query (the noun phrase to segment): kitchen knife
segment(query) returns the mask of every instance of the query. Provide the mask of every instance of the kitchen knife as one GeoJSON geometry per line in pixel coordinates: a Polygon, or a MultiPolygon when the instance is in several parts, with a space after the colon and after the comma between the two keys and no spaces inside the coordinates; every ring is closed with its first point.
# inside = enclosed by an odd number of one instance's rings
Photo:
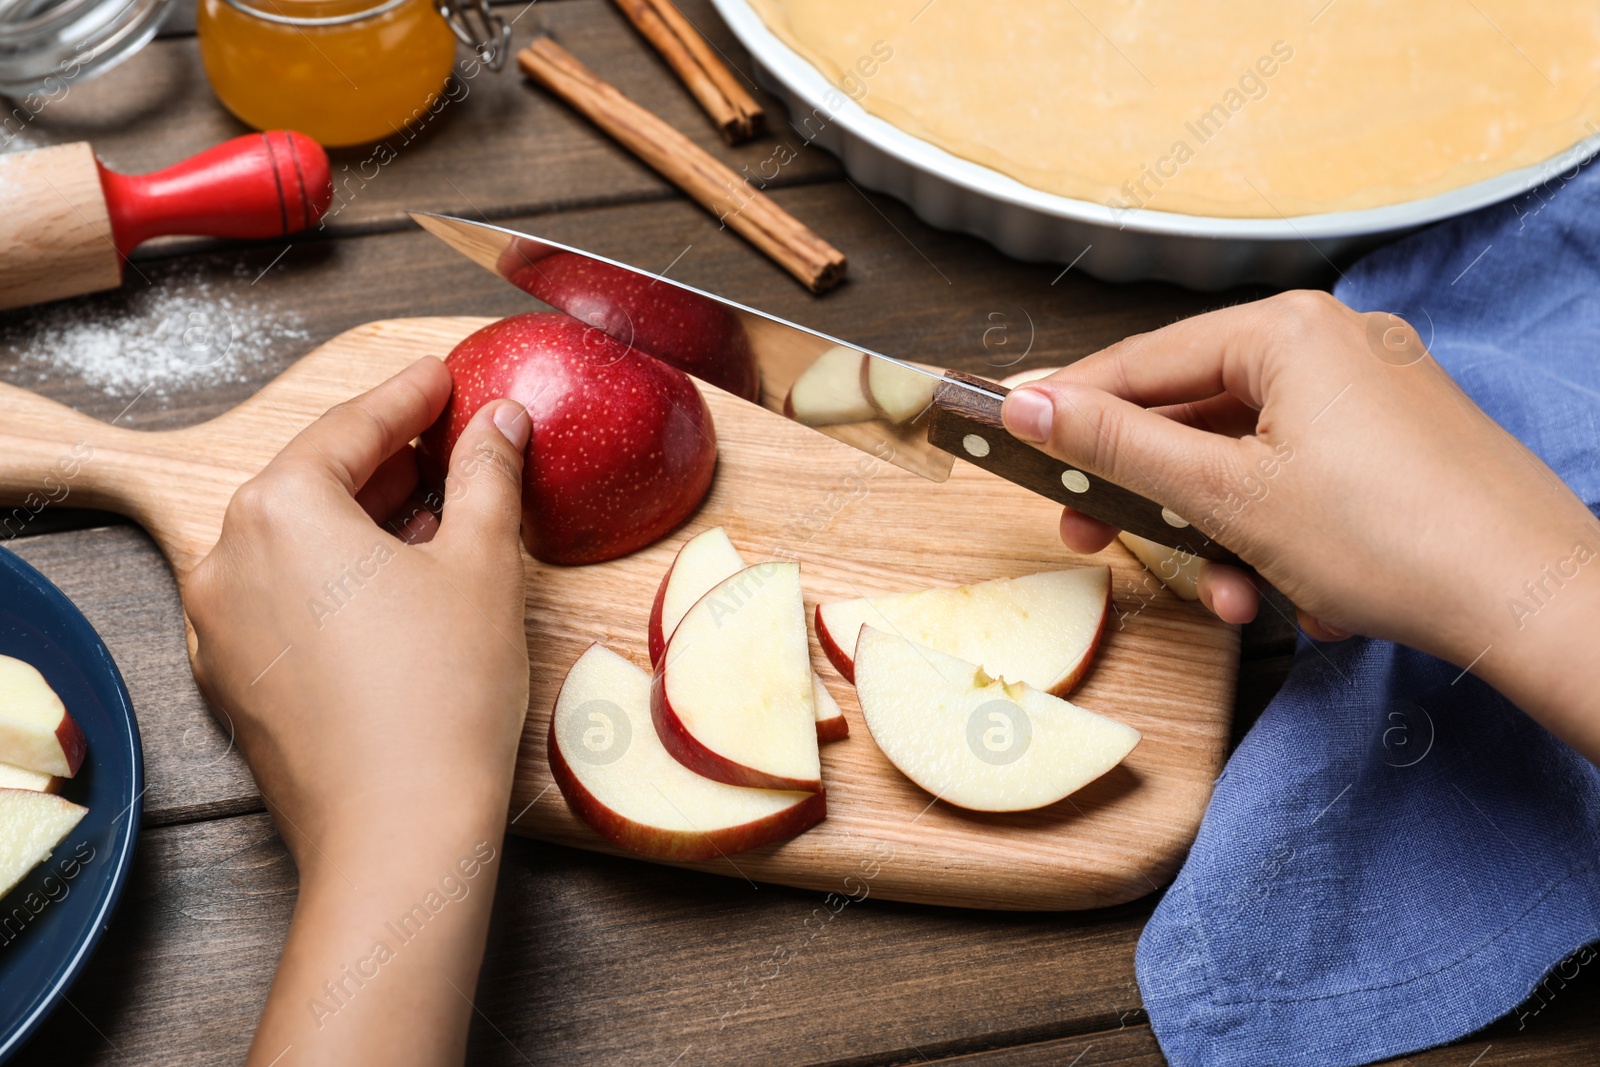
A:
{"type": "MultiPolygon", "coordinates": [[[[935,482],[946,480],[956,456],[1054,501],[1147,538],[1212,560],[1234,560],[1234,556],[1182,517],[1128,489],[1064,463],[1012,437],[1002,426],[1000,411],[1007,388],[984,379],[894,359],[671,280],[566,245],[489,224],[429,213],[411,212],[418,224],[461,254],[560,311],[566,312],[615,338],[651,352],[645,337],[660,338],[664,326],[637,320],[635,315],[672,313],[674,318],[729,322],[733,328],[701,333],[730,348],[730,359],[745,359],[734,348],[747,349],[759,372],[760,405],[935,482]],[[670,305],[646,291],[658,284],[674,289],[670,305]]],[[[696,366],[716,367],[702,352],[685,368],[705,380],[715,377],[696,366]]]]}

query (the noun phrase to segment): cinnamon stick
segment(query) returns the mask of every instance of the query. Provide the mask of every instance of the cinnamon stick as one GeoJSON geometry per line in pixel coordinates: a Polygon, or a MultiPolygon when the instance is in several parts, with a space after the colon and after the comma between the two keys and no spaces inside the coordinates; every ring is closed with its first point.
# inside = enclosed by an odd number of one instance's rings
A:
{"type": "Polygon", "coordinates": [[[699,102],[729,144],[739,144],[765,131],[765,113],[695,27],[688,21],[670,0],[616,0],[617,5],[637,29],[654,46],[699,102]]]}
{"type": "Polygon", "coordinates": [[[601,79],[548,36],[538,38],[518,53],[518,63],[524,74],[574,108],[758,248],[814,292],[823,293],[843,280],[847,266],[845,256],[674,128],[601,79]]]}

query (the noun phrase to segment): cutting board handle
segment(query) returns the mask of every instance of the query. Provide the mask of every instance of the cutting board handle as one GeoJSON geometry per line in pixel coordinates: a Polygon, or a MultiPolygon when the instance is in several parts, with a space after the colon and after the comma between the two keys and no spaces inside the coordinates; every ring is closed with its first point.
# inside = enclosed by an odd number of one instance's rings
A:
{"type": "Polygon", "coordinates": [[[55,508],[70,507],[111,511],[132,518],[146,528],[166,552],[180,579],[198,558],[194,552],[174,551],[191,542],[182,537],[186,517],[185,498],[205,498],[214,509],[219,498],[223,505],[248,474],[215,468],[203,462],[205,425],[176,431],[144,432],[108,424],[22,388],[0,383],[0,535],[25,536],[41,515],[55,508]]]}

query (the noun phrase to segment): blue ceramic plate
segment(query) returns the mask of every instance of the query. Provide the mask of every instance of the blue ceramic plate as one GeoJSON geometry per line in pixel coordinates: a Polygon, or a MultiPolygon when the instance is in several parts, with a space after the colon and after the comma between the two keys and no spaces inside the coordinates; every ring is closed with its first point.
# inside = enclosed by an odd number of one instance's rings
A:
{"type": "Polygon", "coordinates": [[[126,882],[140,822],[143,779],[140,739],[128,692],[107,648],[81,613],[53,584],[9,551],[0,548],[0,652],[36,666],[59,695],[87,739],[87,755],[78,775],[64,786],[62,795],[90,810],[52,856],[0,901],[0,1061],[7,1059],[46,1018],[84,966],[108,923],[126,882]]]}

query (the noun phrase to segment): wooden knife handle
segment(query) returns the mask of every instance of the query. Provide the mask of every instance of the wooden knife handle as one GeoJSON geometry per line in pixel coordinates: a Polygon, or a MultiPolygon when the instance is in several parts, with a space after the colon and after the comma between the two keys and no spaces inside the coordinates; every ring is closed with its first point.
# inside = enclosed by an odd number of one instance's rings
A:
{"type": "Polygon", "coordinates": [[[1020,486],[1090,516],[1168,546],[1182,549],[1204,559],[1232,562],[1238,558],[1195,527],[1161,505],[1102,478],[1076,469],[1013,437],[1001,424],[1001,404],[1009,390],[1004,386],[957,372],[947,372],[944,377],[979,387],[980,391],[950,382],[936,387],[930,414],[927,439],[937,447],[1020,486]]]}

